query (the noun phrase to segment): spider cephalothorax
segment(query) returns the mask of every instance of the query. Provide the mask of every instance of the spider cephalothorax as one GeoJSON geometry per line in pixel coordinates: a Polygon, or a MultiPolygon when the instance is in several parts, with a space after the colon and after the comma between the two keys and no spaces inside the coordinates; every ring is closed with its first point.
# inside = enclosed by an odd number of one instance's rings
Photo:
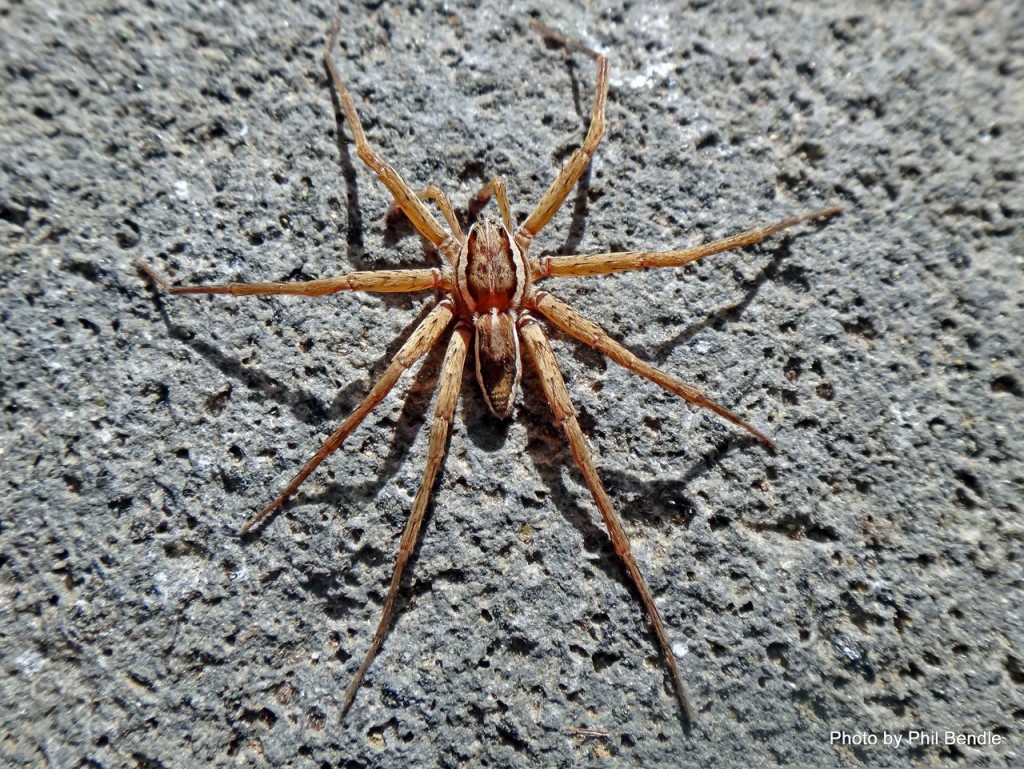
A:
{"type": "Polygon", "coordinates": [[[622,560],[652,622],[680,704],[688,718],[694,717],[661,616],[632,552],[625,531],[601,483],[546,334],[537,318],[541,316],[559,329],[608,355],[611,359],[694,404],[709,409],[770,445],[771,439],[693,387],[637,358],[596,324],[548,292],[535,289],[534,284],[551,277],[596,275],[653,267],[679,267],[711,255],[760,242],[772,234],[800,222],[833,216],[839,208],[822,209],[695,248],[664,252],[629,252],[532,258],[528,253],[531,242],[560,208],[585,169],[602,136],[608,85],[607,58],[534,22],[534,27],[548,40],[589,57],[597,63],[597,81],[590,125],[581,147],[575,151],[525,221],[514,228],[504,182],[494,178],[473,200],[478,208],[494,197],[502,220],[477,220],[465,235],[449,199],[434,185],[417,193],[371,148],[330,52],[338,33],[340,16],[335,18],[323,54],[359,155],[393,196],[396,205],[443,258],[442,268],[362,272],[298,283],[239,283],[174,287],[144,264],[145,273],[172,294],[291,295],[317,296],[344,291],[404,292],[438,290],[445,294],[407,339],[374,387],[277,497],[241,528],[244,533],[264,520],[288,498],[325,458],[334,452],[393,387],[401,375],[452,329],[440,376],[425,473],[403,533],[384,608],[369,649],[344,696],[341,713],[346,712],[387,631],[403,572],[416,543],[432,488],[443,460],[469,344],[475,336],[475,373],[490,411],[499,418],[510,417],[521,377],[521,345],[537,369],[539,383],[598,508],[617,554],[622,560]],[[448,225],[447,233],[424,202],[433,200],[448,225]]]}

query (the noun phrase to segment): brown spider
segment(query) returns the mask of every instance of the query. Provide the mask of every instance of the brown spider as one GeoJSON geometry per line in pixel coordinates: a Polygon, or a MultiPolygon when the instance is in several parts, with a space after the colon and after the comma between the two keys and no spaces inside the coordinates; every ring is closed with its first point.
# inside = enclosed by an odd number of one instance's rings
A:
{"type": "Polygon", "coordinates": [[[475,340],[474,366],[486,405],[501,420],[511,416],[521,377],[520,346],[524,346],[533,363],[556,424],[564,430],[572,454],[599,509],[612,542],[646,608],[686,718],[694,717],[659,611],[633,555],[627,535],[603,488],[546,333],[534,315],[540,314],[558,328],[691,403],[710,409],[772,447],[771,439],[694,388],[640,360],[589,319],[534,284],[549,277],[599,275],[651,267],[679,267],[711,255],[758,243],[777,232],[804,221],[829,218],[841,210],[833,206],[687,250],[663,252],[627,252],[535,258],[527,254],[534,237],[549,223],[579,179],[603,135],[608,82],[608,58],[533,21],[532,26],[549,41],[592,58],[598,67],[591,123],[581,147],[577,149],[524,222],[515,229],[504,182],[496,177],[480,190],[474,202],[481,206],[494,197],[502,219],[475,221],[466,235],[447,196],[433,185],[417,193],[370,147],[354,105],[331,55],[340,28],[340,13],[332,23],[323,54],[359,155],[393,196],[395,205],[444,258],[441,268],[360,272],[305,282],[173,286],[146,264],[139,265],[149,277],[170,294],[290,295],[321,296],[343,291],[402,292],[437,290],[445,294],[409,337],[377,383],[280,494],[240,529],[243,534],[259,524],[288,498],[325,458],[332,454],[384,398],[401,376],[454,326],[443,363],[425,473],[402,536],[390,586],[374,638],[343,699],[342,716],[349,710],[361,681],[385,638],[404,569],[415,547],[432,488],[444,457],[470,340],[475,340]],[[433,200],[451,230],[447,233],[424,203],[433,200]]]}

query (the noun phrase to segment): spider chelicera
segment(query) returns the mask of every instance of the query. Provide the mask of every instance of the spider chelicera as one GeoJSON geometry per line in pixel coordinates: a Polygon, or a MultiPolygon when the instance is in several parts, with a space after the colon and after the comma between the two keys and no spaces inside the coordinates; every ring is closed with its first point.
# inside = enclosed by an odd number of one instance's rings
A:
{"type": "Polygon", "coordinates": [[[598,507],[615,550],[623,562],[649,616],[686,718],[694,717],[660,613],[634,557],[626,533],[601,482],[540,318],[695,405],[707,408],[771,446],[771,439],[690,385],[640,360],[592,321],[535,284],[552,277],[600,275],[652,267],[679,267],[718,253],[751,245],[798,223],[831,217],[841,210],[833,206],[686,250],[535,257],[528,255],[533,240],[559,210],[587,166],[604,133],[608,80],[608,58],[533,21],[532,26],[548,41],[591,58],[598,66],[591,122],[583,140],[524,222],[515,228],[504,182],[497,177],[482,188],[473,202],[480,208],[493,197],[501,220],[476,220],[465,234],[447,196],[434,185],[416,193],[391,166],[382,160],[368,143],[352,99],[341,78],[331,53],[340,29],[340,15],[333,20],[323,54],[359,156],[394,197],[394,204],[443,258],[439,268],[372,271],[302,282],[173,286],[145,263],[139,266],[156,283],[171,294],[289,295],[320,296],[344,291],[409,292],[433,290],[444,295],[412,333],[370,392],[275,499],[242,527],[243,535],[281,506],[319,464],[335,451],[392,389],[400,377],[453,327],[441,370],[425,472],[403,533],[390,586],[372,643],[343,697],[342,716],[346,713],[387,632],[404,570],[415,547],[432,489],[443,460],[467,354],[473,346],[475,373],[488,409],[499,419],[510,418],[521,379],[521,347],[532,361],[557,426],[564,431],[572,455],[598,507]],[[436,203],[450,230],[444,230],[424,201],[436,203]]]}

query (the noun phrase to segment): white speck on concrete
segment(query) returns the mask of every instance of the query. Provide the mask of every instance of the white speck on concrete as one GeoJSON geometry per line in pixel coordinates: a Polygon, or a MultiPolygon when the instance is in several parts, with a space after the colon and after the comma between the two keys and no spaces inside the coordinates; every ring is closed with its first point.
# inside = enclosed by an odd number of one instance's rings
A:
{"type": "Polygon", "coordinates": [[[34,650],[24,650],[15,660],[16,664],[20,667],[23,674],[27,677],[31,677],[38,673],[47,662],[47,659],[34,650]]]}

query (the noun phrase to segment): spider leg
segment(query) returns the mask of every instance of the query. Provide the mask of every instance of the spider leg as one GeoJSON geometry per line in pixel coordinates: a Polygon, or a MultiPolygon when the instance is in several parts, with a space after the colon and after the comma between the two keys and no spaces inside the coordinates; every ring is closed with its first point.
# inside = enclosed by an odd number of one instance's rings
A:
{"type": "Polygon", "coordinates": [[[413,292],[441,287],[451,289],[451,276],[436,268],[355,272],[340,276],[309,281],[293,282],[237,283],[174,286],[147,264],[141,262],[137,265],[150,279],[168,293],[176,295],[225,294],[236,296],[261,295],[296,295],[316,297],[343,291],[359,291],[389,293],[413,292]]]}
{"type": "Polygon", "coordinates": [[[767,436],[743,420],[731,411],[713,401],[695,388],[643,361],[611,337],[607,332],[566,303],[543,291],[536,291],[528,304],[538,310],[561,330],[603,353],[620,365],[642,376],[694,404],[708,409],[749,432],[768,446],[775,447],[774,442],[767,436]]]}
{"type": "MultiPolygon", "coordinates": [[[[447,195],[437,185],[430,185],[416,194],[422,200],[431,200],[437,205],[455,237],[461,243],[465,241],[465,235],[462,230],[453,206],[447,195]]],[[[401,210],[397,202],[393,203],[386,216],[390,219],[398,214],[401,210]]],[[[448,254],[443,255],[448,258],[448,254]]]]}
{"type": "Polygon", "coordinates": [[[389,628],[392,612],[405,567],[414,550],[436,477],[445,456],[449,429],[455,410],[462,377],[466,354],[471,336],[471,326],[463,321],[458,324],[452,337],[443,363],[439,386],[439,393],[429,440],[429,449],[426,469],[402,537],[389,589],[378,625],[371,645],[363,661],[343,696],[342,718],[349,709],[366,672],[376,655],[389,628]]]}
{"type": "Polygon", "coordinates": [[[384,398],[404,372],[409,368],[435,344],[454,316],[454,303],[445,297],[417,327],[401,348],[382,376],[363,400],[328,438],[317,452],[295,476],[278,496],[245,524],[239,532],[243,535],[261,522],[286,500],[327,456],[334,452],[365,418],[384,398]]]}
{"type": "Polygon", "coordinates": [[[459,246],[454,239],[444,231],[431,212],[393,167],[381,159],[367,141],[351,96],[341,78],[331,52],[336,42],[340,27],[341,16],[340,11],[334,18],[323,52],[324,60],[333,81],[360,159],[370,168],[389,191],[398,205],[418,231],[443,254],[453,260],[459,246]]]}
{"type": "Polygon", "coordinates": [[[829,218],[841,212],[839,207],[828,208],[789,218],[762,228],[757,228],[707,244],[679,251],[659,252],[622,252],[601,254],[546,257],[536,260],[531,258],[532,277],[534,281],[553,276],[589,276],[654,267],[679,267],[715,254],[759,243],[774,234],[802,222],[829,218]]]}
{"type": "Polygon", "coordinates": [[[512,219],[506,186],[503,179],[496,177],[489,182],[470,200],[469,209],[470,217],[474,219],[493,196],[498,206],[505,229],[511,232],[512,228],[512,219]]]}
{"type": "Polygon", "coordinates": [[[605,56],[563,36],[535,21],[531,21],[531,26],[548,40],[562,45],[569,50],[582,53],[597,61],[597,77],[590,125],[582,145],[572,155],[531,213],[516,232],[516,241],[525,254],[533,239],[558,211],[586,168],[603,135],[605,126],[605,111],[608,89],[608,61],[605,56]]]}
{"type": "Polygon", "coordinates": [[[687,718],[692,723],[695,719],[694,712],[687,696],[663,622],[652,595],[631,551],[630,543],[618,515],[614,510],[598,476],[586,439],[579,425],[564,381],[548,340],[537,321],[525,314],[519,326],[522,339],[538,372],[544,394],[551,407],[556,425],[561,426],[567,437],[571,452],[599,509],[616,552],[622,560],[639,594],[651,621],[671,675],[677,697],[687,718]]]}

